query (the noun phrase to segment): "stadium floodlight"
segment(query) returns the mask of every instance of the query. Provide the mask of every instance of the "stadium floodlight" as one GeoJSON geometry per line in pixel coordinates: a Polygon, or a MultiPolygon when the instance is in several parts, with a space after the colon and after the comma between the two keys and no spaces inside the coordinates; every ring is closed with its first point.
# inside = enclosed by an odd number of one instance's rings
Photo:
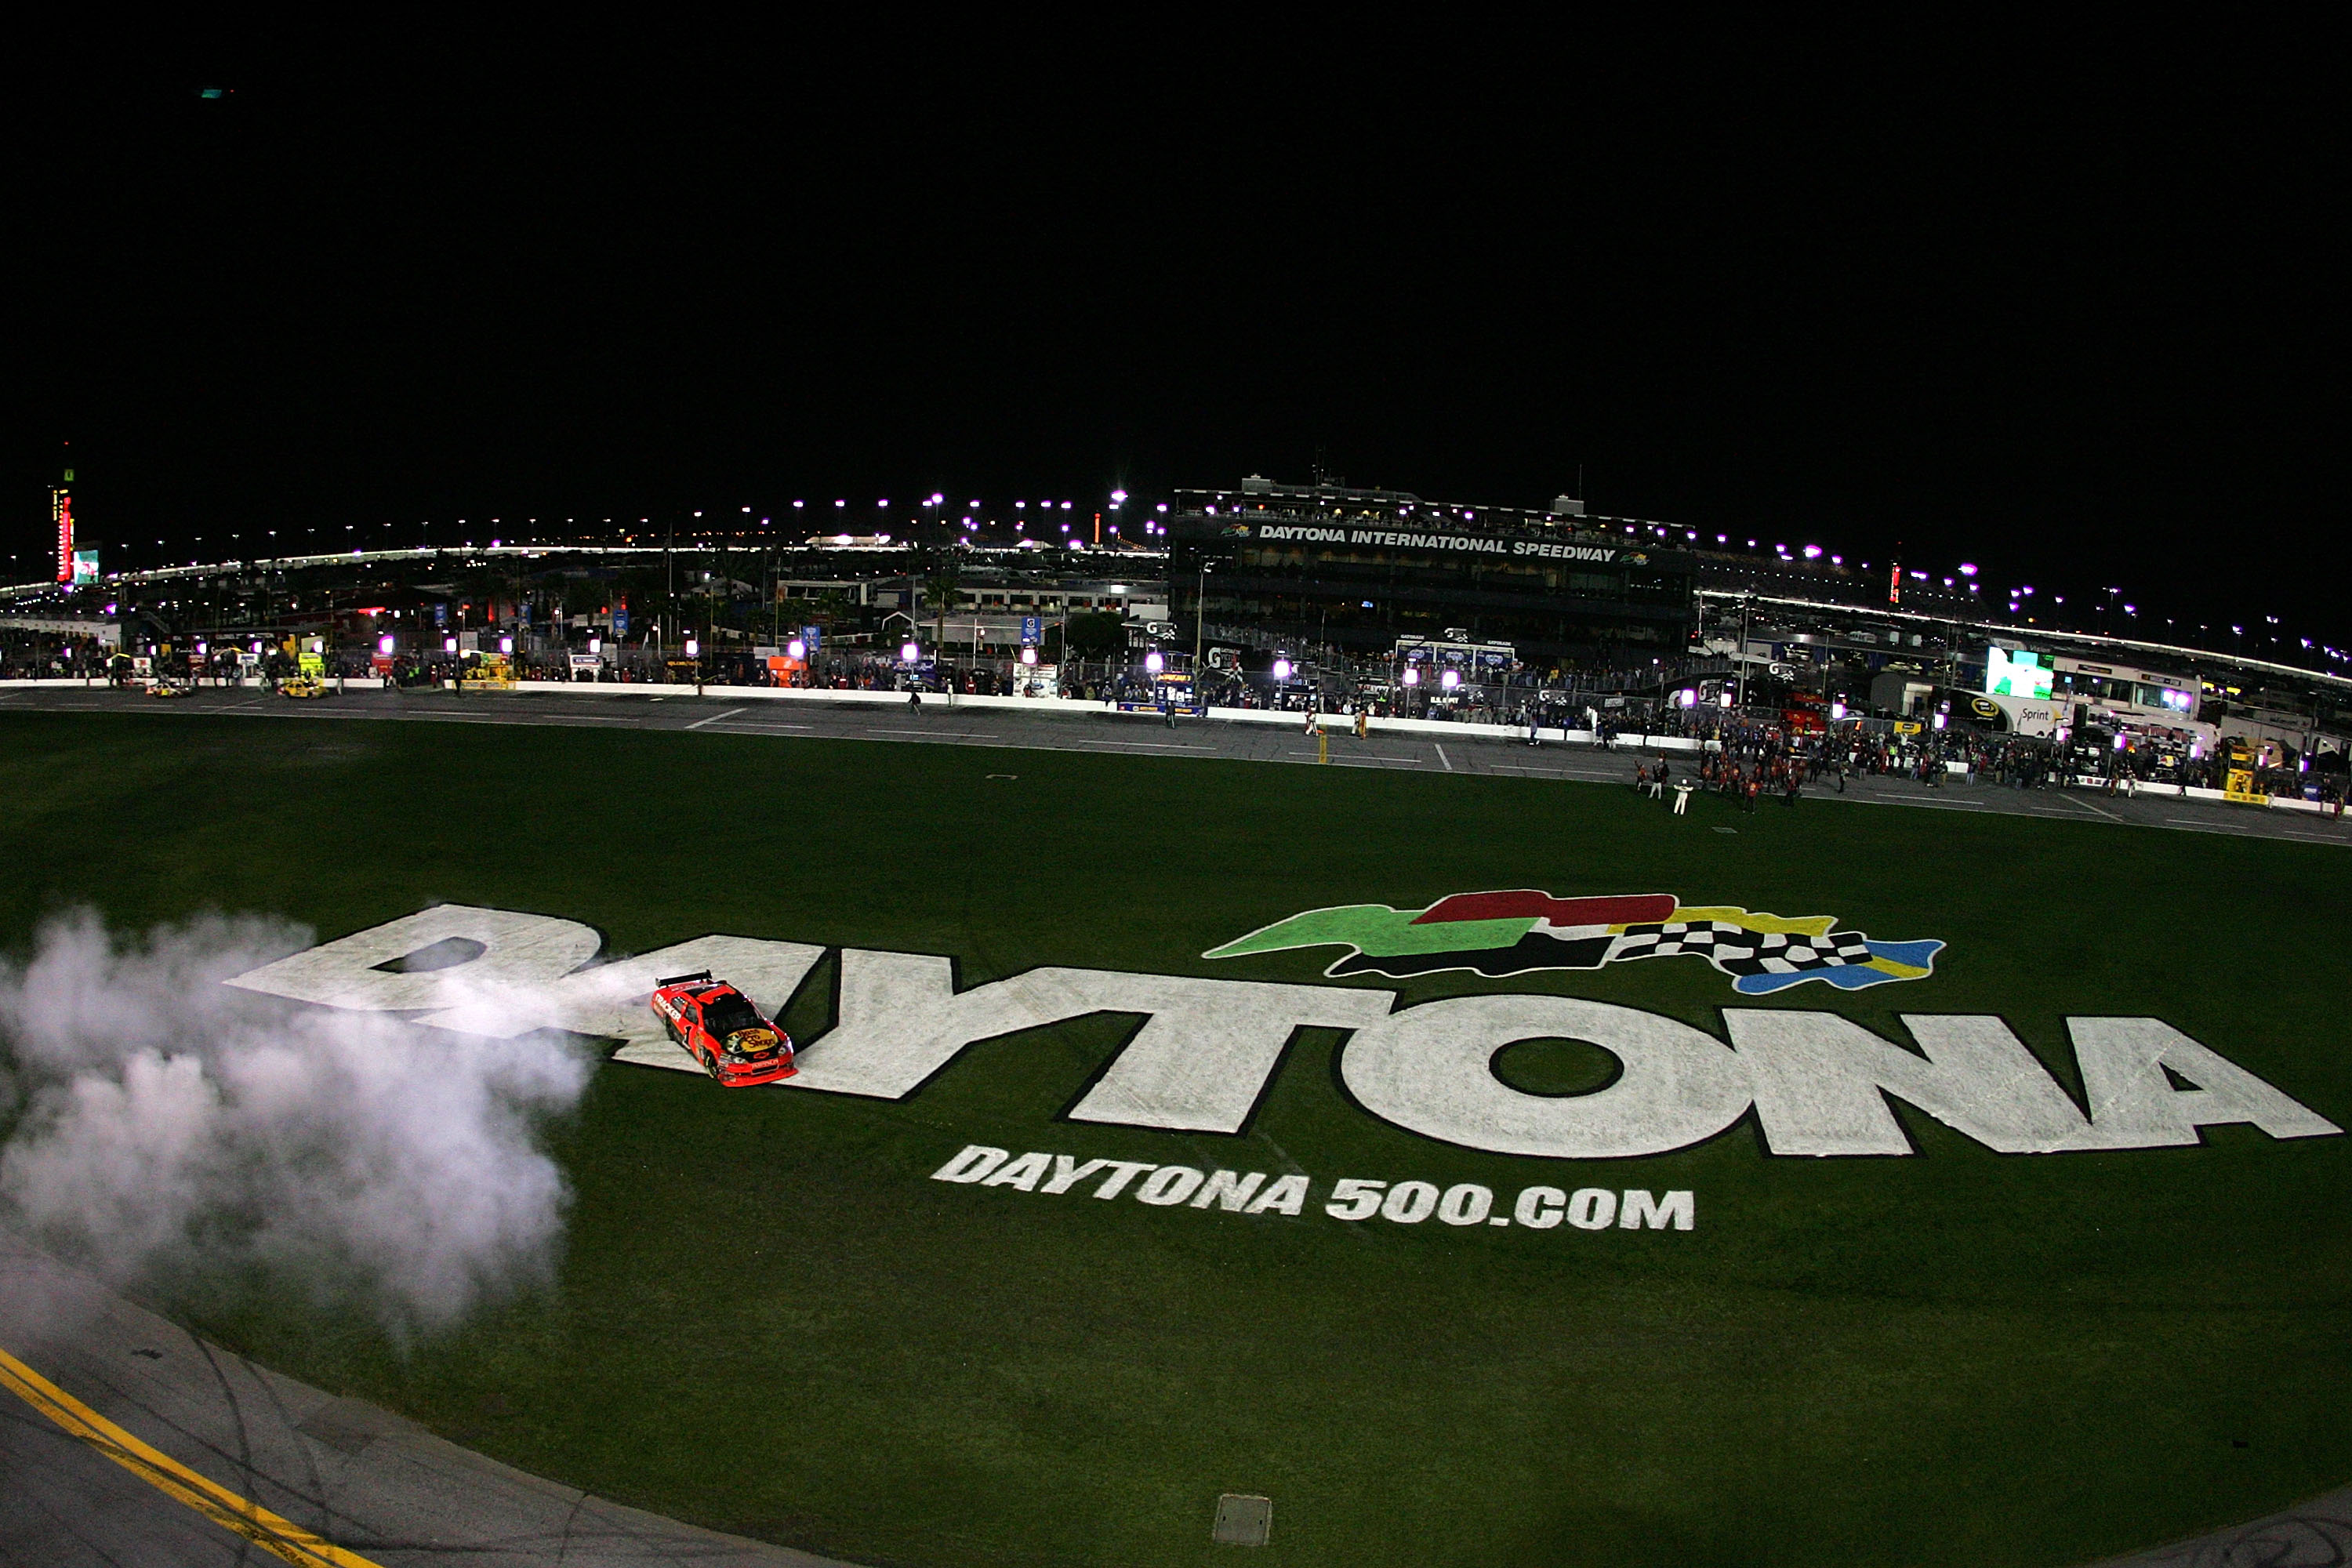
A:
{"type": "Polygon", "coordinates": [[[1846,716],[1846,706],[1842,700],[1833,700],[1829,706],[1829,716],[1833,722],[1843,721],[1846,716]]]}
{"type": "Polygon", "coordinates": [[[1964,563],[1958,568],[1962,576],[1973,577],[1977,575],[1979,569],[1975,564],[1964,563]]]}
{"type": "Polygon", "coordinates": [[[1824,553],[1821,546],[1811,544],[1808,544],[1802,547],[1802,555],[1809,560],[1817,560],[1824,553]]]}
{"type": "Polygon", "coordinates": [[[785,651],[788,658],[796,660],[805,659],[806,654],[806,645],[803,639],[793,638],[787,643],[785,651]]]}
{"type": "Polygon", "coordinates": [[[1115,489],[1109,495],[1110,504],[1115,507],[1121,505],[1128,498],[1128,493],[1122,489],[1115,489]]]}
{"type": "Polygon", "coordinates": [[[1454,689],[1460,683],[1460,675],[1458,671],[1448,669],[1442,672],[1440,680],[1441,688],[1446,690],[1454,689]]]}
{"type": "Polygon", "coordinates": [[[1697,693],[1695,688],[1685,688],[1677,693],[1676,705],[1685,709],[1695,708],[1697,700],[1697,693]]]}
{"type": "Polygon", "coordinates": [[[688,637],[684,644],[684,651],[687,658],[690,659],[698,658],[699,652],[698,639],[692,637],[688,637]]]}
{"type": "Polygon", "coordinates": [[[513,651],[513,638],[509,637],[502,637],[499,640],[499,653],[503,656],[510,656],[513,651]]]}
{"type": "Polygon", "coordinates": [[[588,640],[588,650],[592,656],[601,655],[603,638],[599,637],[592,636],[588,640]]]}
{"type": "MultiPolygon", "coordinates": [[[[378,639],[378,653],[388,657],[394,653],[396,640],[392,635],[384,635],[378,639]]],[[[200,644],[199,651],[201,654],[202,648],[200,644]]]]}
{"type": "Polygon", "coordinates": [[[916,663],[919,657],[919,646],[914,641],[910,640],[902,644],[899,653],[902,661],[908,664],[916,663]]]}
{"type": "MultiPolygon", "coordinates": [[[[456,654],[458,650],[458,639],[453,636],[444,637],[444,652],[449,654],[456,654]]],[[[257,654],[260,650],[260,645],[257,642],[252,649],[257,654]]]]}
{"type": "Polygon", "coordinates": [[[1028,666],[1034,666],[1037,661],[1037,651],[1034,647],[1025,646],[1020,651],[1020,663],[1028,666]]]}
{"type": "Polygon", "coordinates": [[[1278,658],[1272,666],[1272,676],[1277,682],[1289,680],[1293,668],[1291,662],[1286,658],[1278,658]]]}
{"type": "Polygon", "coordinates": [[[1163,656],[1157,649],[1148,652],[1144,662],[1147,671],[1153,674],[1160,673],[1164,667],[1163,656]]]}
{"type": "Polygon", "coordinates": [[[1417,667],[1409,667],[1402,672],[1402,684],[1408,687],[1417,686],[1420,682],[1420,672],[1417,667]]]}

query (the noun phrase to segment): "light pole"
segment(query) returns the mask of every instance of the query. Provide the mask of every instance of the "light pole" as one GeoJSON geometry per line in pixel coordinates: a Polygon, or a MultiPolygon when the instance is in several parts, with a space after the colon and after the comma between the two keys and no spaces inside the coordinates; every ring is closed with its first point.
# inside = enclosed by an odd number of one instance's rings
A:
{"type": "Polygon", "coordinates": [[[1201,672],[1204,643],[1205,595],[1205,578],[1215,563],[1204,557],[1200,564],[1196,592],[1196,640],[1192,671],[1194,700],[1205,709],[1205,689],[1201,672]]]}
{"type": "Polygon", "coordinates": [[[1749,611],[1752,595],[1752,588],[1742,595],[1741,630],[1738,658],[1735,663],[1736,704],[1738,709],[1744,710],[1746,697],[1746,666],[1749,623],[1749,611]]]}

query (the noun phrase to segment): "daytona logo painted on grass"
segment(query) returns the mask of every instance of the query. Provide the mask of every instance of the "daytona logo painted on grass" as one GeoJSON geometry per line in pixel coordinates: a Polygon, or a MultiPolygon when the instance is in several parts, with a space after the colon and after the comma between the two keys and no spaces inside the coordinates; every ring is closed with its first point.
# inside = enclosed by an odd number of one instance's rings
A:
{"type": "Polygon", "coordinates": [[[1653,957],[1697,955],[1731,978],[1735,992],[1761,996],[1817,978],[1846,991],[1929,975],[1942,941],[1877,942],[1856,931],[1833,930],[1836,916],[1784,917],[1728,906],[1683,906],[1670,894],[1560,899],[1539,889],[1455,893],[1422,910],[1400,910],[1384,904],[1339,906],[1304,911],[1203,953],[1211,960],[1330,944],[1353,949],[1325,970],[1332,977],[1374,973],[1398,978],[1464,969],[1494,977],[1543,970],[1591,970],[1613,962],[1653,957]]]}
{"type": "Polygon", "coordinates": [[[1139,1025],[1093,1078],[1072,1081],[1066,1120],[1199,1134],[1244,1131],[1302,1030],[1337,1031],[1337,1076],[1353,1105],[1399,1128],[1466,1149],[1553,1159],[1622,1159],[1664,1153],[1718,1137],[1751,1116],[1764,1150],[1774,1155],[1861,1156],[1917,1153],[1897,1102],[1999,1153],[2050,1154],[2197,1146],[2210,1126],[2247,1122],[2279,1140],[2340,1136],[2336,1123],[2163,1020],[2147,1016],[2064,1016],[2077,1091],[2066,1086],[2000,1016],[1904,1012],[1896,1037],[1828,1011],[1743,1005],[1721,1008],[1719,1034],[1666,1015],[1573,995],[1489,992],[1412,1003],[1391,989],[1040,965],[967,986],[952,956],[709,934],[649,953],[596,963],[602,937],[587,924],[534,913],[443,905],[281,959],[226,984],[310,1004],[404,1015],[425,1026],[495,1037],[546,1027],[619,1042],[614,1060],[699,1073],[699,1064],[664,1037],[646,1000],[659,976],[707,969],[722,973],[773,1016],[828,965],[829,1020],[800,1042],[799,1075],[773,1091],[907,1100],[976,1045],[1098,1015],[1134,1017],[1139,1025]],[[1496,1064],[1515,1043],[1580,1040],[1615,1059],[1617,1076],[1590,1094],[1529,1094],[1507,1082],[1496,1064]]]}

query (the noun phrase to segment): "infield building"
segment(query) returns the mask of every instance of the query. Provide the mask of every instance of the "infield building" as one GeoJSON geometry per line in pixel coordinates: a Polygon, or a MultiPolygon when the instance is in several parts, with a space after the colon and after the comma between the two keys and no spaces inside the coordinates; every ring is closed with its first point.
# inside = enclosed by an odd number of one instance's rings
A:
{"type": "Polygon", "coordinates": [[[1287,487],[1253,477],[1233,490],[1180,490],[1169,522],[1171,611],[1176,625],[1191,626],[1197,613],[1206,638],[1255,645],[1268,638],[1326,645],[1358,655],[1388,653],[1401,637],[1441,638],[1465,632],[1477,641],[1509,643],[1524,659],[1574,658],[1611,649],[1680,652],[1695,626],[1695,556],[1668,542],[1662,525],[1585,517],[1580,503],[1564,497],[1544,510],[1444,505],[1407,493],[1323,484],[1287,487]]]}

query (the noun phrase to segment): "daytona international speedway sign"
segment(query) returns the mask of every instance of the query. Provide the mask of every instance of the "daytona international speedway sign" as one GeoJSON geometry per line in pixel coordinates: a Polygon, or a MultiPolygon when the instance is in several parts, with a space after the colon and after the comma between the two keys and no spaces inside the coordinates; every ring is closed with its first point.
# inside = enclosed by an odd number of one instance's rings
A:
{"type": "MultiPolygon", "coordinates": [[[[1997,1152],[2040,1154],[2197,1145],[2204,1126],[2247,1122],[2277,1139],[2340,1135],[2338,1126],[2170,1025],[2144,1016],[2066,1019],[2084,1097],[2079,1105],[1998,1016],[1903,1014],[1904,1042],[1818,1009],[1725,1006],[1720,1035],[1633,1007],[1562,995],[1489,992],[1406,1005],[1389,989],[1042,966],[966,989],[945,954],[838,948],[832,1026],[803,1046],[792,1090],[906,1100],[977,1042],[1103,1013],[1141,1020],[1117,1057],[1066,1112],[1069,1121],[1199,1133],[1243,1131],[1299,1029],[1345,1030],[1339,1075],[1362,1109],[1402,1129],[1473,1150],[1559,1159],[1615,1159],[1664,1153],[1711,1140],[1753,1111],[1764,1150],[1775,1155],[1907,1155],[1916,1152],[1889,1102],[1899,1100],[1997,1152]],[[1582,1040],[1613,1056],[1622,1070],[1604,1089],[1570,1097],[1528,1094],[1496,1075],[1495,1058],[1515,1042],[1547,1038],[1582,1040]]],[[[706,969],[732,981],[770,1014],[783,1008],[828,951],[814,945],[712,934],[641,956],[596,964],[602,939],[587,924],[543,915],[446,904],[286,957],[229,984],[313,1005],[402,1014],[428,1026],[499,1037],[550,1027],[621,1042],[616,1060],[693,1071],[693,1059],[662,1036],[646,1000],[658,976],[706,969]]],[[[1302,947],[1344,948],[1328,974],[1401,976],[1458,969],[1495,977],[1663,957],[1692,957],[1727,975],[1738,996],[1773,994],[1816,981],[1841,990],[1914,980],[1930,974],[1940,941],[1873,939],[1824,915],[1785,917],[1729,906],[1686,906],[1667,893],[1575,900],[1520,889],[1458,894],[1417,910],[1367,904],[1305,911],[1210,950],[1212,961],[1302,947]]]]}

